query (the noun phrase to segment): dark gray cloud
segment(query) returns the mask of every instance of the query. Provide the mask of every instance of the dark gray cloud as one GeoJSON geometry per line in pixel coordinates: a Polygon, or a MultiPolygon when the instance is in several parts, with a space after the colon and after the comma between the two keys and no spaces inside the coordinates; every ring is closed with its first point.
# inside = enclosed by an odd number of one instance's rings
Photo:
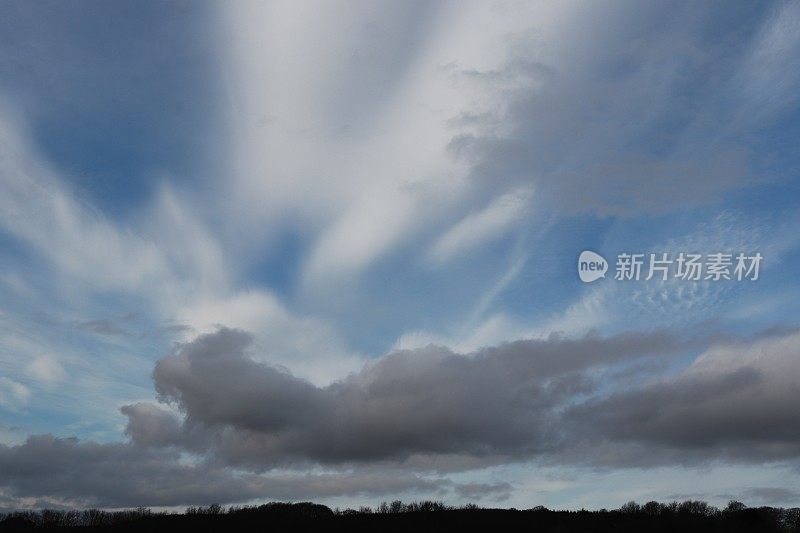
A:
{"type": "Polygon", "coordinates": [[[456,485],[455,490],[458,495],[469,500],[482,500],[487,499],[495,501],[503,501],[509,498],[513,487],[510,483],[504,482],[496,483],[465,483],[456,485]]]}
{"type": "MultiPolygon", "coordinates": [[[[665,212],[719,200],[728,191],[755,183],[758,165],[748,144],[748,134],[771,125],[767,109],[777,101],[796,109],[797,100],[774,95],[766,86],[754,101],[751,80],[772,75],[770,63],[753,61],[780,5],[737,6],[735,16],[721,16],[729,7],[684,2],[632,7],[624,2],[597,2],[574,18],[563,29],[566,43],[546,39],[534,29],[518,37],[505,71],[462,73],[485,84],[492,93],[504,95],[508,103],[505,111],[493,116],[471,121],[469,132],[454,136],[451,145],[453,152],[471,164],[476,182],[493,189],[500,182],[534,182],[542,204],[563,215],[584,214],[627,216],[665,212]]],[[[782,51],[795,62],[800,53],[795,48],[782,51]]],[[[797,87],[794,78],[772,88],[797,87]]]]}
{"type": "Polygon", "coordinates": [[[247,482],[223,471],[179,465],[177,452],[169,452],[121,443],[102,444],[74,439],[62,439],[47,435],[29,437],[24,443],[16,446],[0,446],[0,485],[17,498],[37,498],[46,497],[81,506],[136,506],[144,502],[148,505],[173,505],[194,501],[221,501],[246,500],[258,495],[256,488],[247,482]]]}
{"type": "Polygon", "coordinates": [[[99,443],[68,438],[57,438],[50,435],[32,436],[18,446],[0,446],[0,492],[4,499],[0,503],[10,508],[19,507],[22,498],[33,498],[47,503],[48,507],[98,506],[102,507],[161,506],[238,502],[259,498],[285,499],[316,498],[346,495],[371,495],[398,494],[409,490],[422,491],[436,491],[448,484],[443,480],[424,478],[409,473],[369,471],[325,474],[286,474],[261,476],[212,467],[206,463],[188,464],[181,462],[177,451],[159,450],[129,443],[99,443]]]}
{"type": "Polygon", "coordinates": [[[142,402],[124,406],[120,410],[128,419],[128,423],[124,432],[136,443],[148,447],[162,447],[181,444],[185,442],[181,428],[181,422],[177,416],[170,412],[150,403],[142,402]]]}
{"type": "Polygon", "coordinates": [[[786,504],[796,506],[800,498],[800,492],[791,489],[780,487],[754,487],[743,492],[740,499],[746,502],[753,500],[759,504],[775,505],[786,504]]]}
{"type": "MultiPolygon", "coordinates": [[[[575,340],[559,338],[517,341],[464,356],[436,346],[392,353],[366,366],[362,371],[321,388],[286,372],[255,361],[247,355],[253,339],[246,333],[225,328],[185,344],[156,364],[153,381],[161,399],[177,406],[185,415],[185,432],[212,434],[215,457],[230,464],[261,468],[306,461],[329,464],[372,461],[405,460],[413,456],[532,457],[552,449],[561,441],[557,426],[559,408],[576,397],[592,392],[596,386],[586,371],[626,359],[673,352],[684,345],[664,333],[622,334],[607,338],[589,336],[575,340]]],[[[156,409],[140,405],[127,408],[129,434],[139,443],[175,442],[176,421],[156,409]]]]}
{"type": "Polygon", "coordinates": [[[655,464],[689,464],[717,460],[757,461],[794,460],[800,455],[800,392],[788,376],[798,373],[798,333],[789,331],[758,334],[749,341],[718,337],[680,342],[664,332],[619,334],[615,336],[516,341],[462,356],[439,346],[392,353],[367,365],[363,370],[322,388],[250,358],[251,336],[241,331],[223,329],[185,344],[156,364],[153,381],[162,400],[174,404],[185,416],[183,421],[158,407],[141,404],[127,407],[129,436],[142,445],[178,446],[209,454],[215,462],[259,471],[289,464],[403,464],[417,470],[464,470],[511,460],[526,460],[607,466],[635,466],[655,464]],[[692,365],[674,377],[654,379],[619,371],[649,360],[663,363],[704,343],[712,344],[692,365]]]}
{"type": "Polygon", "coordinates": [[[800,391],[792,377],[800,372],[800,340],[796,333],[777,337],[768,336],[751,343],[721,344],[711,349],[680,375],[651,382],[644,385],[572,406],[565,412],[564,423],[570,427],[578,449],[583,449],[585,461],[597,460],[608,464],[691,463],[713,459],[750,461],[791,460],[800,458],[800,391]]]}

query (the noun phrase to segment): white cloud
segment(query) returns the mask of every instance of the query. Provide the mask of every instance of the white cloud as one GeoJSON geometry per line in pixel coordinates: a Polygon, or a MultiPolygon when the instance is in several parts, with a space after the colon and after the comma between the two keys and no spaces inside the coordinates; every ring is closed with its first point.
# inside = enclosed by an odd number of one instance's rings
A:
{"type": "Polygon", "coordinates": [[[145,286],[164,272],[165,264],[156,246],[137,235],[129,229],[116,227],[93,209],[79,202],[63,185],[57,174],[31,144],[19,122],[12,120],[10,114],[0,105],[0,221],[0,228],[26,242],[70,276],[92,284],[96,288],[127,289],[145,286]]]}
{"type": "Polygon", "coordinates": [[[796,88],[800,78],[800,32],[797,28],[800,23],[800,5],[795,2],[787,2],[779,5],[773,14],[760,29],[754,45],[742,64],[739,73],[734,81],[737,89],[741,91],[744,102],[744,117],[751,123],[761,123],[766,119],[775,118],[798,100],[796,88]]]}
{"type": "Polygon", "coordinates": [[[59,362],[55,358],[48,356],[38,356],[26,368],[28,373],[35,378],[47,384],[62,381],[67,377],[66,372],[59,362]]]}
{"type": "MultiPolygon", "coordinates": [[[[58,294],[47,294],[46,320],[61,321],[61,316],[74,317],[76,313],[103,321],[107,308],[99,300],[119,292],[135,295],[153,322],[176,319],[203,332],[217,324],[249,329],[263,345],[273,364],[289,364],[301,375],[318,383],[342,376],[360,364],[360,358],[348,351],[334,327],[320,319],[295,316],[267,291],[239,292],[233,280],[240,274],[230,266],[224,247],[203,219],[204,210],[165,180],[149,203],[133,214],[127,224],[114,223],[71,192],[65,180],[27,138],[22,121],[11,120],[8,113],[0,113],[0,230],[9,233],[42,256],[36,271],[51,280],[58,294]]],[[[115,408],[114,394],[131,394],[131,387],[124,392],[104,386],[122,373],[138,370],[148,358],[162,353],[140,353],[143,343],[133,338],[118,341],[115,354],[105,353],[106,362],[115,361],[100,368],[91,365],[97,345],[80,348],[90,353],[70,353],[67,360],[63,356],[67,348],[63,340],[52,340],[40,322],[30,323],[19,316],[13,302],[8,303],[3,332],[5,349],[0,351],[0,363],[10,372],[3,383],[3,405],[28,399],[32,390],[16,381],[22,376],[33,377],[42,387],[64,380],[76,365],[81,368],[79,383],[101,382],[105,385],[78,394],[89,410],[115,408]],[[57,353],[53,346],[59,347],[61,359],[46,354],[57,353]]],[[[17,279],[7,272],[2,281],[21,299],[28,299],[17,279]]],[[[20,265],[30,273],[30,266],[20,265]]]]}
{"type": "MultiPolygon", "coordinates": [[[[89,295],[119,291],[143,297],[168,319],[174,309],[193,299],[229,291],[229,268],[220,245],[187,197],[176,190],[165,180],[156,192],[151,203],[146,204],[125,222],[115,222],[73,192],[64,178],[39,151],[27,133],[25,123],[0,106],[0,230],[14,236],[47,259],[40,264],[57,275],[56,280],[74,301],[89,295]]],[[[4,283],[21,296],[32,290],[10,272],[3,275],[4,283]]]]}
{"type": "Polygon", "coordinates": [[[265,291],[240,292],[228,297],[198,301],[178,312],[178,320],[193,327],[192,333],[186,335],[184,340],[191,340],[198,333],[206,333],[214,331],[221,325],[232,328],[242,329],[254,335],[259,346],[264,362],[289,368],[297,375],[321,385],[342,377],[362,366],[364,359],[348,350],[344,341],[333,326],[325,320],[313,317],[296,316],[284,307],[275,296],[265,291]]]}
{"type": "Polygon", "coordinates": [[[31,395],[31,389],[23,384],[6,377],[0,375],[0,406],[12,409],[19,407],[27,403],[31,395]]]}
{"type": "Polygon", "coordinates": [[[400,190],[384,190],[376,187],[354,202],[348,211],[322,234],[306,267],[306,277],[312,279],[335,279],[344,274],[356,273],[388,250],[391,245],[406,231],[412,222],[410,215],[414,210],[413,199],[408,192],[400,190]]]}
{"type": "MultiPolygon", "coordinates": [[[[234,163],[234,217],[228,217],[233,227],[246,228],[255,246],[290,224],[308,233],[314,243],[303,268],[305,284],[315,291],[359,273],[431,224],[444,225],[453,217],[461,217],[464,198],[476,193],[467,177],[469,166],[451,157],[450,142],[461,131],[452,119],[497,108],[504,95],[493,94],[483,81],[453,74],[453,68],[480,71],[498,69],[508,58],[508,35],[524,30],[531,19],[545,25],[556,16],[556,7],[516,4],[500,7],[478,2],[428,6],[412,3],[326,3],[313,8],[291,4],[239,2],[225,5],[230,66],[227,79],[231,97],[232,138],[229,152],[234,163]]],[[[478,220],[487,233],[502,221],[478,220]]],[[[484,217],[504,217],[498,211],[484,217]]]]}
{"type": "Polygon", "coordinates": [[[685,378],[709,376],[731,373],[744,368],[758,369],[761,377],[768,386],[764,393],[780,395],[783,390],[794,390],[797,386],[796,376],[800,375],[800,334],[795,334],[765,338],[749,344],[737,343],[720,343],[710,348],[698,357],[684,373],[685,378]]]}
{"type": "Polygon", "coordinates": [[[458,352],[468,352],[477,350],[488,345],[495,345],[521,339],[544,339],[554,333],[570,338],[575,338],[607,325],[615,319],[609,313],[609,303],[612,299],[612,287],[605,285],[591,290],[569,305],[563,310],[540,317],[521,317],[502,312],[493,313],[475,322],[470,322],[457,328],[454,332],[442,333],[420,330],[405,332],[395,341],[393,349],[419,349],[431,344],[446,346],[458,352]]]}
{"type": "Polygon", "coordinates": [[[523,218],[528,207],[532,193],[531,189],[521,189],[498,197],[482,210],[468,215],[452,227],[437,240],[429,251],[428,257],[433,264],[441,265],[448,261],[471,251],[502,236],[523,218]]]}

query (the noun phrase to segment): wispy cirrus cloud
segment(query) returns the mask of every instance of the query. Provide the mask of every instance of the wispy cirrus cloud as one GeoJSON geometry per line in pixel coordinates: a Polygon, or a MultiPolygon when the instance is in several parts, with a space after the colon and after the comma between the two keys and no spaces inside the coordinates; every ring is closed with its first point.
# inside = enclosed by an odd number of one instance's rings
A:
{"type": "Polygon", "coordinates": [[[440,266],[447,261],[469,252],[486,243],[496,241],[517,224],[524,215],[529,206],[533,191],[527,190],[519,190],[501,196],[493,200],[482,210],[469,214],[444,233],[432,246],[428,255],[430,262],[440,266]]]}

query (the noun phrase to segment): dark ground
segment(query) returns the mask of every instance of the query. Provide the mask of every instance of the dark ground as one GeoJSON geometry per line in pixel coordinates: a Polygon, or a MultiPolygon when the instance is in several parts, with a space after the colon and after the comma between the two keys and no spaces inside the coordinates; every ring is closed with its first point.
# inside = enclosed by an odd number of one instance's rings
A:
{"type": "Polygon", "coordinates": [[[227,510],[219,506],[203,508],[190,508],[183,514],[154,513],[146,509],[119,512],[87,511],[48,511],[12,513],[0,516],[0,532],[50,530],[135,532],[160,531],[223,532],[246,531],[280,532],[285,531],[373,531],[386,532],[469,531],[586,532],[800,532],[800,508],[747,508],[733,501],[723,512],[702,502],[662,504],[651,502],[642,506],[632,503],[612,511],[552,511],[541,507],[528,510],[502,509],[483,509],[472,506],[451,509],[435,502],[404,504],[395,502],[372,510],[366,507],[359,510],[333,511],[325,506],[309,503],[275,503],[254,507],[234,507],[227,510]]]}

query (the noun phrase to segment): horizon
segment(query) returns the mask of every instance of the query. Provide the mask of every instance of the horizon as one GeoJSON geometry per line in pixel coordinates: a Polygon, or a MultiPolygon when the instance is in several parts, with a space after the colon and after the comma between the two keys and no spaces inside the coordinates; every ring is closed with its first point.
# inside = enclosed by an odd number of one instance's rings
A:
{"type": "Polygon", "coordinates": [[[723,511],[699,501],[665,504],[652,501],[642,505],[630,502],[615,510],[581,511],[554,511],[540,506],[526,510],[481,508],[472,504],[457,508],[445,506],[439,502],[427,501],[404,504],[398,500],[388,504],[384,502],[378,508],[334,509],[312,503],[271,503],[254,507],[231,507],[227,509],[218,505],[187,508],[184,514],[155,513],[146,508],[110,513],[95,510],[79,511],[64,511],[18,512],[1,518],[0,527],[11,531],[60,530],[67,528],[145,530],[168,527],[198,530],[215,530],[221,526],[242,529],[261,527],[289,527],[296,531],[329,529],[350,531],[373,530],[377,527],[399,530],[432,530],[473,528],[484,529],[534,527],[545,530],[614,531],[704,531],[713,530],[736,531],[796,531],[800,517],[800,508],[787,509],[770,507],[750,508],[740,502],[732,501],[723,511]]]}

